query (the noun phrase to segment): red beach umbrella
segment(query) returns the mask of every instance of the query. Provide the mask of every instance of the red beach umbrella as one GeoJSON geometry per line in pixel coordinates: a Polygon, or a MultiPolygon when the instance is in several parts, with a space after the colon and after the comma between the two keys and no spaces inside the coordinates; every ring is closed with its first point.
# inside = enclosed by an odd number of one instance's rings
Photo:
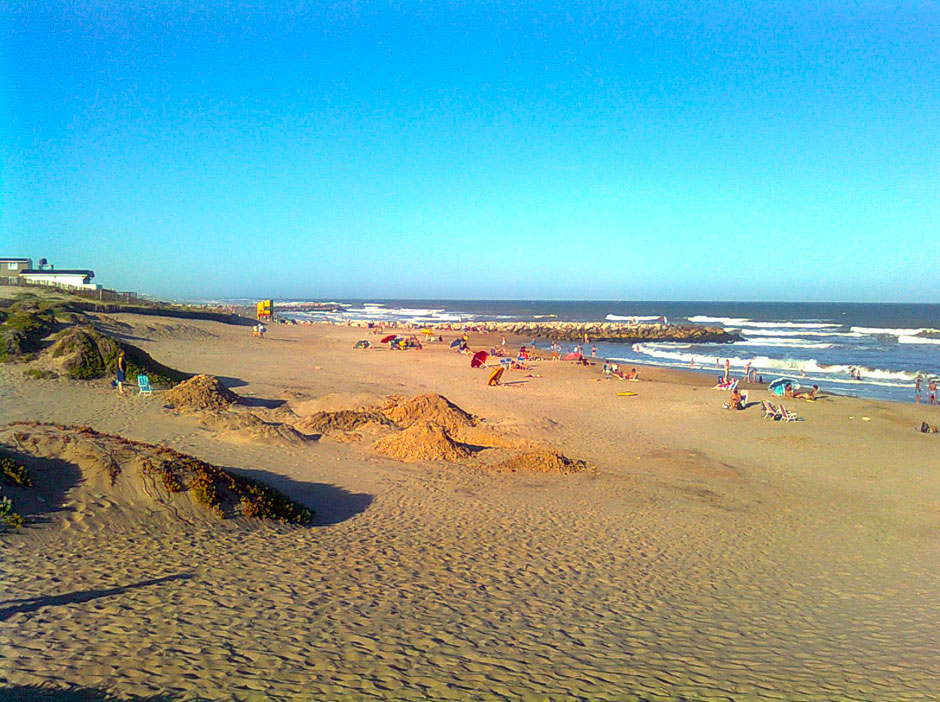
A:
{"type": "Polygon", "coordinates": [[[484,350],[480,350],[474,354],[471,360],[470,367],[475,368],[483,367],[486,362],[488,357],[488,353],[484,350]]]}

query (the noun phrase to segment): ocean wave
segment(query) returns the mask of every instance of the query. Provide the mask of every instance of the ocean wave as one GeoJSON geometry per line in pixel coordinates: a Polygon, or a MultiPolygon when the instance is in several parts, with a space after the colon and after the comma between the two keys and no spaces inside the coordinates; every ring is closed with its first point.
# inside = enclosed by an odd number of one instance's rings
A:
{"type": "Polygon", "coordinates": [[[739,328],[738,331],[748,336],[782,336],[805,337],[839,337],[862,338],[864,334],[856,332],[822,331],[800,330],[739,328]]]}
{"type": "Polygon", "coordinates": [[[715,317],[704,315],[699,315],[686,318],[691,322],[702,323],[717,323],[729,328],[739,329],[745,327],[750,327],[768,329],[814,329],[837,328],[843,326],[838,323],[803,321],[780,321],[766,322],[754,321],[748,318],[715,317]]]}
{"type": "Polygon", "coordinates": [[[706,315],[695,315],[697,316],[687,317],[688,321],[696,323],[716,323],[724,325],[742,325],[750,322],[750,320],[746,318],[715,317],[706,315]]]}
{"type": "Polygon", "coordinates": [[[758,339],[750,339],[733,343],[735,347],[744,346],[777,347],[814,349],[822,349],[831,348],[834,344],[831,343],[806,341],[788,338],[763,337],[758,339]]]}
{"type": "Polygon", "coordinates": [[[747,321],[742,325],[736,325],[735,329],[743,326],[767,329],[815,329],[838,328],[843,326],[837,323],[811,322],[793,322],[789,321],[779,322],[761,322],[747,321]]]}
{"type": "MultiPolygon", "coordinates": [[[[736,368],[741,368],[747,365],[758,371],[781,371],[810,376],[820,376],[827,382],[849,382],[875,384],[890,386],[913,386],[913,381],[923,373],[908,371],[898,371],[846,365],[830,365],[820,364],[816,359],[782,359],[765,356],[758,356],[749,359],[745,358],[728,357],[729,366],[736,368]],[[841,375],[848,376],[856,371],[860,372],[863,380],[843,379],[831,377],[841,375]]],[[[637,343],[632,348],[636,353],[660,359],[675,361],[686,366],[693,362],[699,365],[714,367],[718,370],[723,364],[725,359],[714,355],[707,355],[672,351],[653,344],[637,343]],[[715,360],[719,360],[719,365],[715,366],[715,360]]]]}
{"type": "Polygon", "coordinates": [[[649,321],[662,319],[663,315],[621,315],[609,314],[604,318],[608,321],[649,321]]]}
{"type": "Polygon", "coordinates": [[[900,337],[909,336],[915,336],[923,334],[940,334],[940,330],[931,328],[912,328],[908,329],[902,328],[876,328],[858,327],[852,326],[851,331],[869,335],[891,335],[900,337]]]}
{"type": "Polygon", "coordinates": [[[918,336],[901,335],[897,338],[898,343],[907,344],[929,344],[940,345],[940,338],[929,338],[918,336]]]}

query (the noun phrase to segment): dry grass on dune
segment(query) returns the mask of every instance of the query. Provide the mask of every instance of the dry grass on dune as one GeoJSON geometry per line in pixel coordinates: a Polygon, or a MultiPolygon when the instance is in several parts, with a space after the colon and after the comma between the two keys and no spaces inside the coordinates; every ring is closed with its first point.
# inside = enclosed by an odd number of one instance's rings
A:
{"type": "Polygon", "coordinates": [[[30,422],[16,422],[0,428],[0,443],[14,456],[49,460],[42,472],[46,480],[57,483],[56,473],[65,470],[64,466],[74,466],[82,474],[78,482],[83,490],[106,495],[108,504],[131,510],[161,510],[167,515],[214,516],[223,517],[240,516],[272,519],[284,522],[307,523],[313,518],[312,512],[264,484],[239,476],[219,467],[163,446],[130,440],[120,436],[101,433],[89,428],[30,422]]]}

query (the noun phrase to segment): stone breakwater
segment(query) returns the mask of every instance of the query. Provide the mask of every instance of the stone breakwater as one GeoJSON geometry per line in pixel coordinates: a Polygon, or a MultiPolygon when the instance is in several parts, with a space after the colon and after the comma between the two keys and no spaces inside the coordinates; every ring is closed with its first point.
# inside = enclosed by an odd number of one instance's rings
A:
{"type": "Polygon", "coordinates": [[[590,342],[622,342],[675,341],[700,343],[709,342],[733,342],[743,339],[740,335],[715,326],[653,324],[554,322],[541,323],[511,322],[506,323],[490,322],[476,325],[479,331],[502,334],[510,334],[524,337],[543,338],[564,341],[584,341],[585,335],[590,342]]]}

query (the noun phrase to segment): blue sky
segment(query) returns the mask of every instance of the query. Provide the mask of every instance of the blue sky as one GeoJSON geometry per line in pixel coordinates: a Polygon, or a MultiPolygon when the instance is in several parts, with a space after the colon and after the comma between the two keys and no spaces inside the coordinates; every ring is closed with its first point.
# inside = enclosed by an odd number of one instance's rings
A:
{"type": "Polygon", "coordinates": [[[938,301],[940,245],[940,3],[497,2],[248,3],[21,2],[0,5],[0,254],[48,258],[59,267],[93,267],[102,285],[163,296],[400,297],[567,299],[938,301]]]}

